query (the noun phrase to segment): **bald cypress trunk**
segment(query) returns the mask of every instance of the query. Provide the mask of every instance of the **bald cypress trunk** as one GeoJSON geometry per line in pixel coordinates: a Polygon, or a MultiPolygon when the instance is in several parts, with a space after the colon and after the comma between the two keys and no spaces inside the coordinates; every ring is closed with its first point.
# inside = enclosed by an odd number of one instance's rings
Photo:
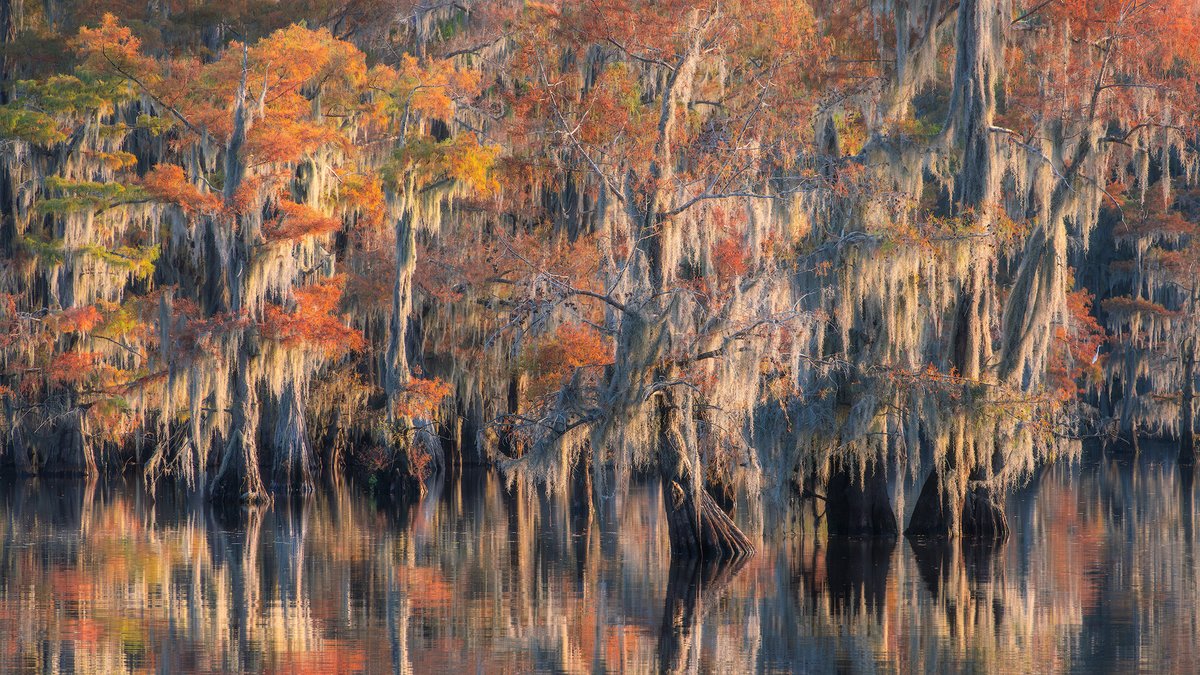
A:
{"type": "Polygon", "coordinates": [[[1183,343],[1183,377],[1179,423],[1179,450],[1178,461],[1182,464],[1190,466],[1195,463],[1194,410],[1195,386],[1195,363],[1196,359],[1195,350],[1196,339],[1192,337],[1183,343]]]}
{"type": "MultiPolygon", "coordinates": [[[[960,216],[971,218],[990,226],[997,216],[1000,183],[996,163],[997,148],[992,129],[996,108],[996,89],[1002,77],[1003,52],[1012,10],[1008,0],[965,0],[958,5],[955,72],[946,132],[948,141],[959,151],[960,169],[954,183],[954,205],[960,216]]],[[[945,458],[929,472],[905,533],[915,536],[945,536],[972,535],[988,529],[983,523],[992,523],[992,530],[1008,532],[1001,502],[966,485],[966,474],[985,478],[1004,468],[974,455],[973,435],[961,423],[947,432],[952,435],[945,458]]],[[[962,378],[973,381],[983,378],[992,353],[990,332],[994,323],[991,288],[994,283],[996,250],[990,245],[981,246],[958,293],[958,308],[949,343],[948,363],[962,378]]],[[[1056,277],[1051,273],[1034,288],[1014,288],[1013,295],[1018,303],[1027,301],[1019,294],[1044,290],[1056,277]]],[[[1035,332],[1033,325],[1021,325],[1021,346],[1035,332]]],[[[1011,364],[1013,354],[1004,352],[1010,363],[1000,367],[1020,368],[1011,364]]],[[[1039,302],[1040,295],[1028,300],[1031,304],[1039,302]]],[[[1057,258],[1051,254],[1051,264],[1057,264],[1057,258]]]]}
{"type": "Polygon", "coordinates": [[[659,437],[660,451],[659,463],[663,495],[673,558],[722,559],[744,557],[754,552],[754,546],[705,489],[688,456],[683,435],[676,426],[678,422],[673,410],[674,399],[665,393],[659,397],[659,415],[661,426],[659,437]]]}
{"type": "MultiPolygon", "coordinates": [[[[223,501],[260,502],[270,501],[261,473],[257,439],[260,413],[255,369],[260,347],[253,315],[255,308],[252,302],[247,302],[247,283],[254,273],[255,260],[252,247],[262,235],[251,219],[238,216],[229,223],[210,223],[210,234],[216,244],[216,226],[228,226],[228,256],[215,257],[209,267],[216,266],[216,261],[227,260],[228,264],[211,283],[225,285],[206,289],[209,296],[215,300],[214,308],[220,308],[220,298],[227,292],[229,313],[234,317],[248,321],[249,325],[235,329],[236,366],[232,374],[232,394],[230,402],[230,431],[217,473],[213,477],[209,490],[210,499],[223,501]]],[[[226,180],[223,190],[225,203],[232,203],[244,178],[246,169],[244,147],[249,124],[246,107],[248,64],[248,50],[243,46],[243,71],[234,106],[233,129],[226,147],[224,161],[226,180]]]]}
{"type": "Polygon", "coordinates": [[[853,536],[896,536],[899,532],[898,521],[891,503],[887,471],[882,461],[874,459],[860,472],[855,464],[838,463],[834,468],[827,484],[826,509],[829,534],[853,536]]]}
{"type": "Polygon", "coordinates": [[[309,441],[301,385],[295,382],[287,382],[276,410],[274,430],[271,438],[273,463],[272,482],[276,488],[289,491],[312,492],[315,480],[316,464],[309,441]]]}
{"type": "Polygon", "coordinates": [[[257,354],[257,340],[243,338],[244,345],[239,348],[230,413],[231,417],[230,433],[219,468],[213,478],[209,493],[212,500],[228,504],[235,502],[253,503],[271,501],[262,479],[257,446],[257,437],[259,418],[259,406],[256,387],[250,375],[251,361],[257,354]]]}

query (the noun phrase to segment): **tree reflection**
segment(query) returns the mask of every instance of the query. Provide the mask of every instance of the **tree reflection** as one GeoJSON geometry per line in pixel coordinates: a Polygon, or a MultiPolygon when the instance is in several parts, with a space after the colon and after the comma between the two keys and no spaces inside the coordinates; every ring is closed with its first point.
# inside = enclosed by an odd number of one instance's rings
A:
{"type": "Polygon", "coordinates": [[[1186,669],[1200,657],[1200,594],[1194,550],[1194,478],[1145,448],[1139,458],[1092,457],[1079,464],[1050,467],[1009,505],[1013,536],[1003,545],[980,546],[957,541],[827,537],[807,511],[764,527],[759,554],[733,564],[670,563],[658,482],[592,500],[508,486],[494,474],[465,471],[414,501],[337,485],[303,500],[250,510],[216,511],[166,491],[152,498],[136,484],[30,480],[0,486],[0,671],[87,672],[455,672],[857,671],[985,670],[994,671],[1186,669]]]}
{"type": "Polygon", "coordinates": [[[658,644],[658,663],[660,673],[694,672],[698,666],[702,618],[706,608],[713,605],[746,562],[745,558],[711,560],[675,559],[671,563],[658,644]]]}

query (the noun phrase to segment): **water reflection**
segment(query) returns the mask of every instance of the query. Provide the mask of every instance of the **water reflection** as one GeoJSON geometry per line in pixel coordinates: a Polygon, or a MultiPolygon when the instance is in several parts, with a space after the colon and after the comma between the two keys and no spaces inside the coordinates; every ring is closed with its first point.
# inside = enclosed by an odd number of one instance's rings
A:
{"type": "Polygon", "coordinates": [[[811,514],[761,526],[760,554],[735,565],[670,564],[657,486],[650,485],[607,499],[591,518],[588,501],[508,489],[495,475],[481,472],[450,480],[419,503],[382,503],[342,487],[300,503],[225,515],[162,493],[154,501],[134,483],[16,482],[0,485],[0,671],[51,672],[678,672],[967,670],[1013,672],[1191,671],[1200,656],[1200,601],[1194,539],[1194,480],[1171,462],[1172,451],[1147,448],[1135,459],[1087,454],[1079,465],[1049,467],[1009,503],[1014,537],[1001,547],[931,541],[833,539],[813,534],[811,514]]]}

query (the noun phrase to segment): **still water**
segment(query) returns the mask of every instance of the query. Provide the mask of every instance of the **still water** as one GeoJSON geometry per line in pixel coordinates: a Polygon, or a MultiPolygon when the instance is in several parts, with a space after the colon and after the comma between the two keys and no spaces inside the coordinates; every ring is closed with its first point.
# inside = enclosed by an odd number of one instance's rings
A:
{"type": "Polygon", "coordinates": [[[614,497],[591,522],[570,501],[506,487],[496,475],[483,472],[448,478],[438,490],[416,504],[382,504],[351,488],[330,489],[299,505],[283,504],[231,518],[162,494],[155,501],[136,484],[24,481],[0,484],[0,672],[451,672],[909,672],[932,671],[1017,672],[1195,672],[1200,666],[1200,612],[1192,489],[1166,452],[1150,448],[1135,460],[1090,452],[1073,465],[1049,466],[1009,501],[1013,538],[1000,548],[831,540],[812,534],[810,516],[749,525],[763,550],[739,568],[671,568],[658,488],[646,484],[614,497]]]}

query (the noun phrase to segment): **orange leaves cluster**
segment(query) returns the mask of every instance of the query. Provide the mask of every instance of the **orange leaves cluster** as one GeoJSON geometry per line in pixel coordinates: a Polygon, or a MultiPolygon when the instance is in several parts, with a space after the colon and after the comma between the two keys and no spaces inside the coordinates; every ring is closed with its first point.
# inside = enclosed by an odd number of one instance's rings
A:
{"type": "Polygon", "coordinates": [[[479,74],[475,71],[458,68],[451,60],[432,59],[422,62],[410,54],[403,54],[397,69],[379,65],[371,71],[371,78],[376,85],[385,89],[389,95],[390,113],[402,115],[406,113],[446,120],[454,113],[456,101],[477,95],[480,88],[479,74]]]}
{"type": "Polygon", "coordinates": [[[46,371],[47,378],[54,384],[76,384],[86,381],[94,372],[98,365],[102,364],[102,356],[97,352],[81,350],[76,350],[58,354],[53,357],[46,371]]]}
{"type": "Polygon", "coordinates": [[[357,110],[367,82],[366,56],[350,43],[335,38],[327,29],[312,30],[296,25],[281,29],[245,48],[239,43],[231,43],[218,60],[208,63],[193,57],[160,62],[142,55],[140,40],[111,14],[106,14],[97,28],[81,28],[75,42],[87,70],[105,76],[135,84],[186,119],[195,130],[201,128],[221,139],[232,133],[232,106],[245,70],[247,115],[250,123],[245,150],[258,164],[293,161],[326,145],[350,145],[340,120],[357,110]]]}
{"type": "Polygon", "coordinates": [[[347,209],[357,214],[358,229],[365,231],[376,231],[384,225],[386,210],[386,201],[381,182],[376,176],[357,174],[346,174],[341,181],[341,195],[347,209]]]}
{"type": "Polygon", "coordinates": [[[213,194],[202,192],[186,178],[182,167],[172,164],[158,164],[143,177],[141,185],[150,194],[162,201],[175,204],[182,208],[185,213],[203,213],[215,211],[220,205],[219,199],[213,194]]]}
{"type": "MultiPolygon", "coordinates": [[[[1153,0],[1149,2],[1131,4],[1120,0],[1061,0],[1046,4],[1039,12],[1058,25],[1070,25],[1073,36],[1081,43],[1095,42],[1102,35],[1114,35],[1119,39],[1132,41],[1131,46],[1147,65],[1162,69],[1176,65],[1176,59],[1194,65],[1200,62],[1200,10],[1192,0],[1153,0]]],[[[1040,4],[1034,0],[1027,0],[1028,10],[1040,4]]]]}
{"type": "Polygon", "coordinates": [[[1102,303],[1103,310],[1110,314],[1128,317],[1133,315],[1146,314],[1164,317],[1172,315],[1172,311],[1161,305],[1145,299],[1124,296],[1105,299],[1102,303]]]}
{"type": "Polygon", "coordinates": [[[77,36],[72,44],[79,53],[85,69],[99,73],[108,73],[118,70],[130,75],[153,77],[156,67],[153,61],[141,54],[141,40],[135,36],[129,27],[121,25],[119,19],[111,13],[105,13],[96,28],[81,27],[77,36]]]}
{"type": "Polygon", "coordinates": [[[642,93],[636,72],[625,63],[617,63],[609,66],[602,71],[584,98],[579,138],[585,143],[597,146],[622,140],[630,145],[634,155],[648,159],[654,139],[654,126],[657,121],[653,107],[642,105],[642,93]]]}
{"type": "Polygon", "coordinates": [[[346,139],[337,129],[281,114],[270,114],[266,123],[253,127],[248,135],[245,152],[258,164],[269,164],[295,161],[323,147],[339,145],[345,147],[346,139]]]}
{"type": "Polygon", "coordinates": [[[1194,94],[1194,81],[1200,74],[1200,11],[1193,0],[1155,0],[1134,4],[1119,0],[1063,0],[1049,3],[1028,0],[1016,10],[1022,30],[1017,32],[1008,56],[1010,64],[1006,96],[1008,103],[1000,117],[1001,124],[1015,129],[1035,122],[1030,116],[1062,115],[1067,122],[1091,114],[1094,93],[1097,116],[1117,129],[1136,129],[1154,143],[1163,125],[1186,126],[1185,118],[1195,119],[1200,110],[1194,94]]]}
{"type": "Polygon", "coordinates": [[[265,337],[286,344],[307,344],[317,347],[328,357],[335,357],[363,349],[367,344],[361,332],[347,326],[336,313],[344,283],[344,277],[338,276],[294,291],[296,308],[290,313],[275,305],[268,305],[265,310],[261,328],[265,337]]]}
{"type": "Polygon", "coordinates": [[[85,333],[90,332],[105,319],[95,306],[89,306],[67,309],[57,314],[54,318],[58,331],[65,333],[85,333]]]}
{"type": "Polygon", "coordinates": [[[1057,327],[1048,365],[1049,383],[1052,390],[1061,400],[1069,400],[1083,391],[1079,385],[1085,378],[1094,383],[1102,376],[1100,367],[1101,359],[1100,348],[1108,337],[1092,313],[1093,295],[1085,290],[1076,290],[1067,295],[1068,316],[1067,325],[1057,327]]]}
{"type": "Polygon", "coordinates": [[[306,205],[284,200],[278,204],[279,216],[263,224],[264,235],[270,241],[285,241],[302,239],[306,237],[329,234],[340,228],[341,222],[337,219],[326,215],[306,205]]]}
{"type": "Polygon", "coordinates": [[[746,246],[745,237],[735,234],[731,234],[718,242],[713,248],[712,259],[716,274],[723,283],[745,275],[749,268],[749,258],[746,246]]]}
{"type": "MultiPolygon", "coordinates": [[[[612,362],[612,343],[590,325],[582,323],[563,323],[553,333],[538,340],[522,356],[521,367],[529,373],[530,379],[527,394],[530,399],[538,400],[552,394],[570,379],[578,369],[594,369],[612,362]]],[[[591,372],[588,376],[596,377],[599,372],[591,372]]]]}
{"type": "Polygon", "coordinates": [[[428,419],[432,417],[445,399],[452,393],[452,384],[436,378],[427,379],[412,377],[408,382],[403,391],[399,392],[395,405],[395,413],[401,417],[415,419],[428,419]]]}
{"type": "Polygon", "coordinates": [[[203,354],[218,356],[222,342],[237,331],[244,329],[249,323],[248,319],[226,313],[220,313],[206,318],[200,306],[194,302],[185,298],[176,298],[172,304],[172,349],[181,358],[192,358],[203,354]]]}

